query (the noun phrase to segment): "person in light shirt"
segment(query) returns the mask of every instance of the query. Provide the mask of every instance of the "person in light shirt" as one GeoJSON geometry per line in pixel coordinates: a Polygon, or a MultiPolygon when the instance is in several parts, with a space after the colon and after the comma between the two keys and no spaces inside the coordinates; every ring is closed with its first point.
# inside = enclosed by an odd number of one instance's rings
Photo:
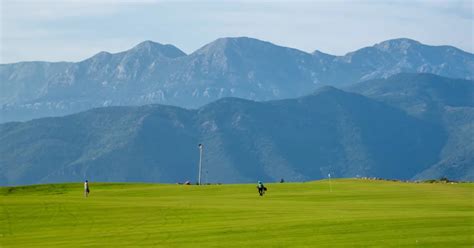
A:
{"type": "Polygon", "coordinates": [[[89,180],[85,180],[84,185],[84,193],[85,197],[89,197],[88,196],[90,192],[88,181],[89,180]]]}

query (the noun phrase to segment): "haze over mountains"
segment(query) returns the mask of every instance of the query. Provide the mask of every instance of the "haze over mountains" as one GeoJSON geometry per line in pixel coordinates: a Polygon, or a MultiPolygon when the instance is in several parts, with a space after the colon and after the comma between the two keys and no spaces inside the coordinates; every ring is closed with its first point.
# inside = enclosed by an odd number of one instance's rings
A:
{"type": "Polygon", "coordinates": [[[446,78],[428,74],[399,74],[389,78],[367,81],[349,87],[344,91],[328,86],[321,88],[310,94],[299,98],[262,102],[233,98],[224,98],[195,110],[159,105],[128,107],[104,107],[64,117],[44,118],[27,122],[0,124],[0,185],[7,185],[71,181],[78,181],[86,178],[96,181],[121,181],[180,182],[196,179],[198,156],[197,143],[204,143],[204,182],[231,182],[278,181],[281,177],[288,181],[300,181],[324,178],[329,173],[335,177],[354,177],[361,176],[406,179],[423,179],[445,177],[461,180],[474,180],[474,127],[474,81],[446,78]],[[358,92],[364,96],[346,91],[358,92]]]}
{"type": "Polygon", "coordinates": [[[323,85],[342,86],[370,79],[383,78],[402,72],[417,72],[430,73],[455,78],[474,79],[474,55],[450,46],[429,46],[410,39],[400,39],[390,40],[340,56],[333,56],[317,51],[311,54],[295,49],[275,45],[271,43],[250,38],[222,38],[210,43],[188,55],[173,46],[146,41],[129,50],[114,54],[103,52],[83,61],[75,63],[65,62],[24,62],[0,65],[0,122],[16,121],[48,116],[56,116],[74,113],[95,107],[121,105],[139,105],[155,103],[174,105],[189,108],[199,107],[223,97],[237,97],[252,100],[270,100],[300,97],[308,94],[323,85]]]}

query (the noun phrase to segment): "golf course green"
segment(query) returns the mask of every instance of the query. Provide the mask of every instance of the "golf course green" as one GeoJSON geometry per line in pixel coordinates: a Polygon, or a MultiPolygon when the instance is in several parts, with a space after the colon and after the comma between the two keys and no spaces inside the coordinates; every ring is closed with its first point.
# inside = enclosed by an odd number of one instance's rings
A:
{"type": "Polygon", "coordinates": [[[223,185],[183,185],[116,183],[90,183],[91,193],[88,199],[84,197],[82,183],[39,185],[0,188],[0,247],[224,247],[452,247],[474,247],[474,183],[449,184],[435,183],[409,183],[373,180],[351,179],[339,179],[300,183],[265,184],[268,190],[264,197],[258,196],[255,184],[223,185]]]}

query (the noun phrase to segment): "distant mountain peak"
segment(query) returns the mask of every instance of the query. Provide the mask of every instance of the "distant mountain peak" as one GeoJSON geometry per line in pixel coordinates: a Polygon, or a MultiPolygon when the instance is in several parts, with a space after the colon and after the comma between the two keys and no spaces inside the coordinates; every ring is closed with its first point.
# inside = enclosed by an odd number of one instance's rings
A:
{"type": "Polygon", "coordinates": [[[134,48],[138,49],[145,48],[149,48],[157,46],[164,46],[163,44],[149,40],[144,40],[146,41],[141,42],[134,47],[134,48]]]}
{"type": "Polygon", "coordinates": [[[268,44],[271,42],[264,41],[254,38],[243,36],[239,36],[241,37],[225,37],[216,39],[213,43],[228,44],[234,44],[253,43],[257,43],[268,44]]]}
{"type": "Polygon", "coordinates": [[[400,38],[396,39],[393,39],[384,41],[374,45],[374,47],[380,50],[386,51],[399,50],[405,50],[412,46],[422,45],[421,44],[421,43],[415,40],[410,39],[406,38],[400,38]]]}
{"type": "Polygon", "coordinates": [[[226,37],[220,38],[212,42],[207,44],[201,48],[194,52],[198,54],[208,53],[206,54],[234,50],[239,50],[243,48],[255,47],[262,48],[266,46],[280,47],[272,43],[253,38],[247,37],[226,37]]]}
{"type": "Polygon", "coordinates": [[[129,52],[142,52],[152,54],[160,54],[166,57],[173,58],[174,58],[187,55],[185,53],[176,47],[172,45],[168,44],[163,44],[149,40],[147,40],[140,43],[128,51],[129,52]]]}

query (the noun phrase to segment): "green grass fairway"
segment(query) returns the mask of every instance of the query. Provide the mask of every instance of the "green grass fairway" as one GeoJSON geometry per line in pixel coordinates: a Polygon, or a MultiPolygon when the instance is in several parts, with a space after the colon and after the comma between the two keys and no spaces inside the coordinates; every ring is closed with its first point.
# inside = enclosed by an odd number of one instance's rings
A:
{"type": "Polygon", "coordinates": [[[473,196],[474,184],[422,184],[350,179],[332,180],[332,193],[329,189],[328,181],[301,183],[267,184],[268,190],[264,197],[258,197],[255,185],[234,185],[190,186],[180,185],[91,183],[91,196],[86,199],[82,193],[82,183],[0,188],[0,247],[193,247],[415,247],[474,247],[474,211],[473,196]]]}

